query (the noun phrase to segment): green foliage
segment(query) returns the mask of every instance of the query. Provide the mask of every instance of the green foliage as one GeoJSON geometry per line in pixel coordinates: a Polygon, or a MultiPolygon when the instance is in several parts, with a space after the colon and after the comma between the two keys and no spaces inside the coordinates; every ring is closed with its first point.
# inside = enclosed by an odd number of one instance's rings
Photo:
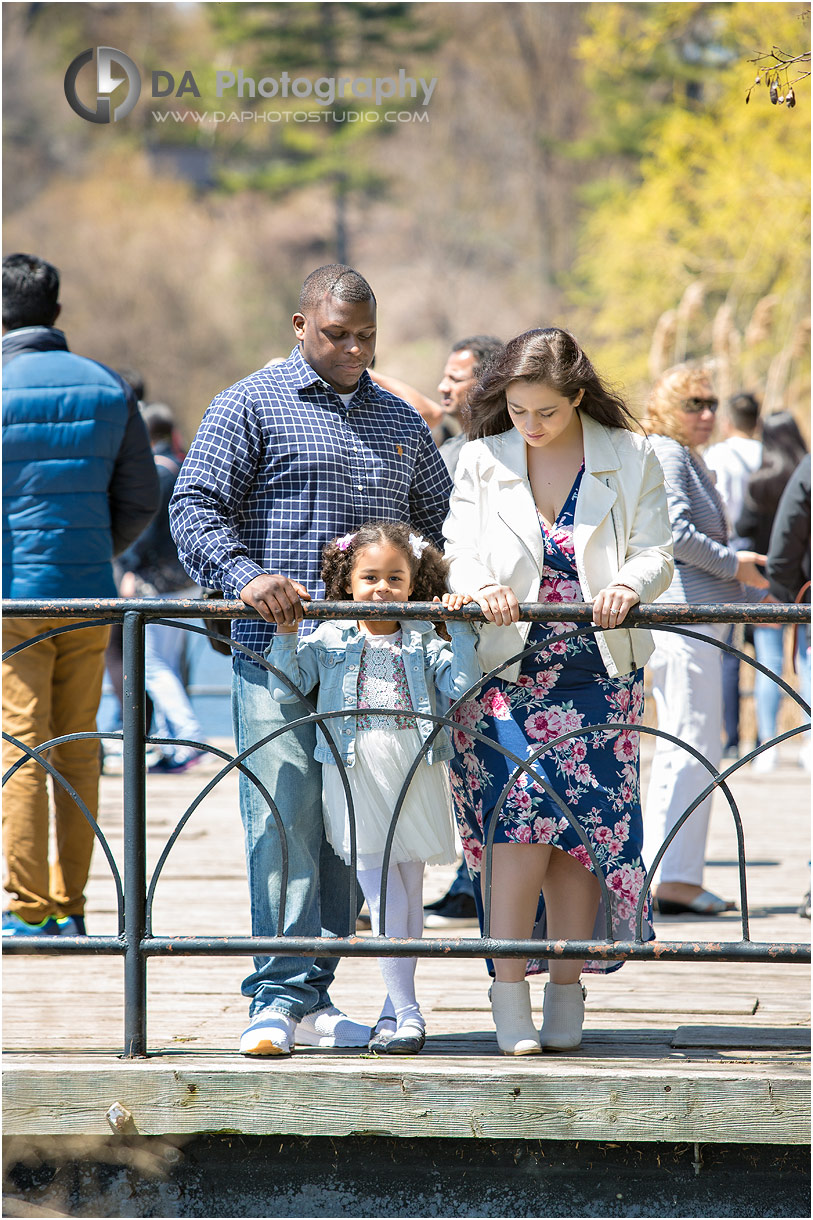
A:
{"type": "Polygon", "coordinates": [[[304,272],[338,256],[362,266],[381,296],[381,367],[433,394],[447,344],[462,333],[510,334],[554,320],[574,327],[604,371],[640,391],[646,387],[654,332],[664,356],[724,356],[756,388],[770,384],[804,396],[809,216],[809,81],[797,85],[798,106],[773,105],[763,84],[744,105],[758,68],[751,60],[777,47],[792,57],[809,45],[804,6],[789,3],[341,3],[78,4],[3,5],[6,242],[40,251],[62,268],[75,297],[95,304],[86,318],[66,313],[76,345],[114,363],[152,363],[150,379],[183,410],[196,412],[218,386],[290,346],[290,317],[304,272]],[[429,123],[383,123],[372,101],[344,98],[324,108],[298,99],[216,96],[215,72],[239,68],[252,78],[397,75],[439,79],[429,123]],[[94,45],[116,46],[136,60],[146,85],[127,122],[104,127],[84,122],[69,109],[61,89],[66,66],[80,50],[94,45]],[[203,96],[151,99],[146,81],[157,70],[192,71],[203,96]],[[294,108],[335,112],[337,119],[310,124],[252,119],[294,108]],[[190,112],[248,111],[243,122],[199,123],[190,112]],[[187,111],[186,120],[158,122],[154,113],[187,111]],[[363,117],[343,123],[349,107],[363,117]]]}
{"type": "Polygon", "coordinates": [[[580,142],[580,151],[587,156],[607,156],[637,159],[651,131],[659,125],[665,106],[698,110],[717,89],[718,68],[733,55],[720,10],[731,6],[717,3],[608,3],[590,5],[587,17],[588,30],[579,47],[593,124],[592,133],[580,142]]]}
{"type": "MultiPolygon", "coordinates": [[[[438,36],[424,32],[409,3],[299,3],[295,4],[225,3],[210,6],[212,26],[222,46],[228,47],[231,63],[240,65],[248,76],[300,74],[312,77],[369,77],[392,74],[401,54],[410,61],[438,46],[438,36]]],[[[374,101],[340,97],[325,108],[293,98],[259,98],[239,101],[248,110],[288,113],[303,109],[327,111],[326,121],[305,125],[283,121],[271,127],[264,123],[242,123],[220,133],[236,154],[221,158],[217,181],[227,190],[258,189],[276,197],[323,179],[334,180],[340,174],[341,188],[380,193],[386,180],[368,164],[378,142],[393,134],[393,125],[377,121],[393,104],[374,105],[374,101]]],[[[415,104],[411,98],[397,103],[399,109],[408,110],[415,104]]]]}
{"type": "MultiPolygon", "coordinates": [[[[11,109],[6,130],[6,152],[21,163],[52,161],[52,168],[90,169],[96,156],[126,145],[132,152],[147,151],[171,163],[176,150],[194,149],[206,181],[229,195],[256,189],[274,201],[319,182],[333,183],[336,195],[382,196],[388,180],[378,167],[378,149],[396,133],[397,124],[381,120],[394,103],[345,96],[323,105],[313,98],[238,96],[236,89],[217,97],[217,72],[242,70],[247,78],[292,76],[365,78],[396,75],[400,66],[411,76],[433,76],[424,59],[442,45],[442,37],[412,3],[304,3],[213,3],[191,6],[135,4],[50,4],[9,6],[3,21],[21,55],[7,54],[6,66],[17,64],[13,93],[26,104],[11,109]],[[138,107],[129,122],[104,131],[82,122],[62,106],[41,106],[29,82],[37,78],[40,58],[45,61],[57,98],[65,68],[79,48],[113,44],[132,56],[141,70],[144,86],[138,107]],[[176,89],[161,98],[149,97],[152,72],[172,72],[176,89]],[[175,95],[185,71],[191,72],[200,95],[175,95]],[[318,122],[293,121],[293,112],[304,110],[318,116],[318,122]],[[37,56],[37,63],[17,62],[27,55],[37,56]],[[164,123],[152,116],[172,112],[164,123]]],[[[8,203],[22,203],[28,188],[13,171],[8,203]]],[[[397,110],[418,108],[420,99],[398,99],[397,110]]]]}
{"type": "Polygon", "coordinates": [[[749,372],[765,381],[771,358],[792,340],[809,313],[810,158],[809,125],[801,108],[791,112],[744,106],[744,92],[751,75],[748,60],[766,44],[792,45],[801,41],[800,6],[794,4],[612,5],[593,6],[591,39],[582,47],[597,78],[597,92],[616,87],[634,112],[638,78],[641,116],[640,159],[631,174],[606,180],[584,227],[571,291],[608,364],[641,390],[649,377],[648,352],[660,317],[677,306],[690,286],[700,283],[703,303],[686,321],[679,348],[671,348],[677,358],[706,356],[715,348],[711,321],[724,304],[740,344],[756,304],[770,295],[779,298],[763,360],[750,363],[749,372]],[[699,17],[714,33],[717,62],[705,68],[701,98],[688,98],[673,86],[680,73],[674,72],[669,96],[654,110],[647,86],[649,67],[636,75],[636,58],[669,58],[676,47],[686,47],[699,17]],[[615,40],[620,53],[607,56],[605,70],[599,52],[602,39],[615,40]],[[634,18],[640,25],[635,48],[626,42],[622,32],[634,18]]]}
{"type": "Polygon", "coordinates": [[[289,4],[228,2],[211,6],[211,19],[214,30],[227,46],[240,49],[246,67],[274,67],[275,71],[319,71],[328,73],[340,68],[368,69],[393,63],[393,56],[402,53],[413,57],[436,49],[440,42],[434,30],[414,14],[415,5],[407,3],[303,3],[289,4]]]}

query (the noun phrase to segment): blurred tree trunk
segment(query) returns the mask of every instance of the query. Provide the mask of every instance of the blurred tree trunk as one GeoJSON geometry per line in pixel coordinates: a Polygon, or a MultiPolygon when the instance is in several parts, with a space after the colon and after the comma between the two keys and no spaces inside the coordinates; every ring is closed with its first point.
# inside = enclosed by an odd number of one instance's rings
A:
{"type": "Polygon", "coordinates": [[[568,271],[573,253],[571,209],[573,205],[573,162],[562,155],[564,147],[578,135],[580,74],[573,66],[572,58],[576,43],[583,30],[582,5],[560,4],[506,4],[501,5],[514,39],[521,76],[522,107],[519,122],[526,132],[529,154],[530,187],[534,205],[536,248],[536,276],[544,309],[552,305],[557,295],[552,291],[562,273],[568,271]]]}
{"type": "MultiPolygon", "coordinates": [[[[333,175],[332,192],[334,215],[335,262],[349,266],[349,246],[347,228],[347,177],[343,170],[339,170],[333,175]]],[[[319,4],[320,19],[319,28],[325,75],[335,78],[339,75],[339,58],[336,45],[335,14],[333,3],[323,2],[319,4]]]]}

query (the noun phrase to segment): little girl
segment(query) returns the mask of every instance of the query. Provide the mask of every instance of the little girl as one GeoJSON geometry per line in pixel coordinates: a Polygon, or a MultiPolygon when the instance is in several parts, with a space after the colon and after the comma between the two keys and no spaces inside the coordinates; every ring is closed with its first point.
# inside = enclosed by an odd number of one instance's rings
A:
{"type": "MultiPolygon", "coordinates": [[[[339,857],[351,862],[350,820],[341,774],[324,735],[329,733],[346,769],[354,813],[358,880],[369,907],[373,934],[379,935],[383,853],[395,806],[407,774],[423,742],[436,733],[410,784],[398,818],[387,875],[385,934],[394,938],[419,938],[423,928],[423,876],[425,864],[450,864],[456,859],[447,768],[443,765],[453,754],[446,730],[412,712],[435,714],[435,689],[455,701],[482,676],[475,650],[476,632],[467,622],[450,622],[451,643],[441,639],[428,621],[346,620],[324,622],[297,644],[295,627],[280,627],[266,657],[304,695],[319,683],[317,712],[348,710],[348,715],[322,721],[314,757],[323,764],[323,800],[326,836],[339,857]],[[369,708],[397,711],[386,715],[360,710],[369,708]]],[[[453,610],[472,600],[466,595],[445,593],[447,566],[437,548],[400,522],[371,522],[324,547],[322,570],[326,599],[372,603],[439,600],[453,610]]],[[[377,1053],[402,1054],[419,1052],[425,1041],[425,1024],[414,992],[415,958],[379,958],[388,996],[369,1046],[377,1053]]],[[[293,702],[298,696],[272,675],[271,696],[280,702],[293,702]]]]}

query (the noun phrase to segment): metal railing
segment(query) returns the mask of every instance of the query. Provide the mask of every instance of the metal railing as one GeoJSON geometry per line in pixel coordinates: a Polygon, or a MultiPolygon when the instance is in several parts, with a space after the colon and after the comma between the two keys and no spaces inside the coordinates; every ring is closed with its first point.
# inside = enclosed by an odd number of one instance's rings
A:
{"type": "MultiPolygon", "coordinates": [[[[810,947],[807,943],[753,942],[750,937],[743,821],[727,781],[762,752],[809,730],[810,707],[790,685],[742,651],[692,629],[710,623],[808,624],[811,608],[797,605],[656,605],[636,607],[623,624],[678,634],[710,643],[775,681],[809,721],[779,734],[721,770],[696,750],[661,729],[627,722],[604,722],[568,730],[522,759],[467,724],[464,733],[505,755],[515,766],[494,808],[497,815],[522,772],[554,802],[583,845],[599,883],[606,920],[604,941],[494,940],[490,934],[491,855],[498,817],[492,816],[484,854],[484,924],[481,938],[394,939],[386,936],[386,882],[381,883],[381,936],[309,939],[284,935],[289,860],[285,830],[274,799],[248,767],[252,755],[284,732],[312,723],[362,714],[357,710],[320,713],[300,694],[304,714],[235,755],[203,742],[170,740],[147,735],[145,722],[144,625],[153,621],[212,638],[209,628],[178,620],[257,617],[239,601],[81,599],[72,601],[4,600],[2,613],[9,618],[82,619],[44,632],[8,651],[3,660],[58,633],[123,623],[123,732],[67,734],[31,747],[4,733],[21,755],[3,776],[3,784],[24,765],[38,764],[68,793],[91,825],[110,868],[116,894],[118,935],[80,937],[58,936],[10,937],[3,941],[4,953],[118,955],[124,958],[125,1057],[146,1056],[147,962],[150,957],[269,955],[320,956],[328,949],[331,956],[509,957],[601,960],[810,962],[810,947]],[[570,739],[609,731],[632,731],[665,739],[687,750],[709,773],[709,783],[687,808],[654,855],[636,903],[634,939],[613,940],[611,895],[590,841],[571,810],[533,766],[537,759],[570,739]],[[196,809],[217,784],[235,770],[248,778],[266,802],[280,836],[281,857],[279,919],[276,936],[153,936],[152,912],[156,888],[169,855],[196,809]],[[644,940],[644,909],[650,885],[666,849],[692,813],[717,788],[729,804],[737,841],[742,938],[738,941],[689,942],[644,940]],[[224,762],[179,818],[148,881],[146,851],[147,807],[145,749],[151,745],[181,745],[206,751],[224,762]],[[105,836],[82,800],[45,755],[54,745],[87,738],[121,740],[123,749],[123,877],[105,836]]],[[[431,602],[375,607],[369,603],[313,602],[304,607],[307,619],[483,619],[477,605],[451,612],[431,602]]],[[[409,782],[439,732],[461,729],[453,713],[515,661],[544,650],[544,643],[535,642],[480,679],[442,715],[412,713],[434,726],[406,777],[393,814],[384,853],[382,873],[385,879],[397,825],[409,782]]],[[[556,634],[557,643],[594,633],[590,605],[528,603],[519,607],[522,621],[575,624],[572,631],[556,634]]],[[[323,733],[342,777],[351,825],[351,864],[355,874],[356,852],[352,796],[342,761],[329,733],[323,733]]],[[[289,681],[262,656],[232,640],[232,650],[270,671],[293,691],[289,681]]],[[[356,884],[348,892],[349,928],[354,926],[357,910],[356,884]]],[[[364,708],[363,714],[396,715],[392,709],[364,708]]]]}

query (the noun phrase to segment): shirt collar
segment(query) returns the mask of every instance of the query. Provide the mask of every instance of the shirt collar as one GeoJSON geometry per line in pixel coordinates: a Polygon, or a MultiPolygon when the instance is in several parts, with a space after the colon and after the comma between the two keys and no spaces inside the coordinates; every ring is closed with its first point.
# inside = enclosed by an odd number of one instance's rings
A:
{"type": "MultiPolygon", "coordinates": [[[[413,633],[421,636],[433,631],[434,627],[431,622],[422,620],[397,620],[405,638],[413,633]]],[[[333,620],[333,624],[342,631],[349,635],[362,636],[366,638],[366,634],[360,629],[356,620],[333,620]]]]}
{"type": "MultiPolygon", "coordinates": [[[[298,345],[293,348],[286,363],[286,370],[295,389],[306,388],[314,385],[328,392],[337,393],[327,382],[322,379],[303,357],[298,345]]],[[[365,369],[361,375],[353,400],[365,401],[369,397],[374,384],[365,369]]]]}

